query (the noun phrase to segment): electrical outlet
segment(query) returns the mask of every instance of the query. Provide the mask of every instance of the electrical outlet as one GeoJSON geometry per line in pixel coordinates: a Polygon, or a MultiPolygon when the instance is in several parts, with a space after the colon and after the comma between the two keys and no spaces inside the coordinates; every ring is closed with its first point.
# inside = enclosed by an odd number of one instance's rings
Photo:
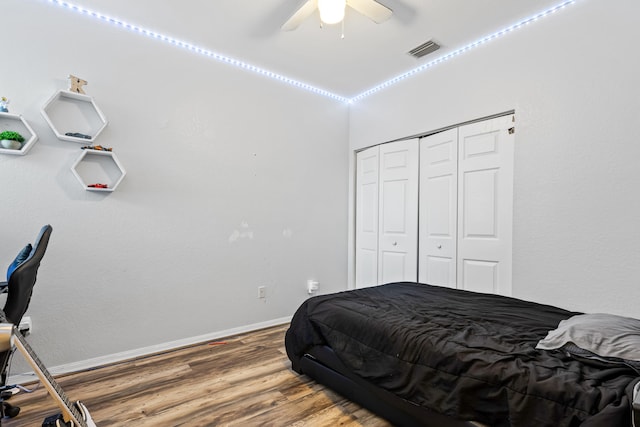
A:
{"type": "Polygon", "coordinates": [[[312,294],[318,291],[319,286],[319,282],[311,279],[307,281],[307,288],[308,294],[312,294]]]}
{"type": "Polygon", "coordinates": [[[258,298],[261,299],[265,299],[266,297],[266,286],[259,286],[258,289],[258,298]]]}

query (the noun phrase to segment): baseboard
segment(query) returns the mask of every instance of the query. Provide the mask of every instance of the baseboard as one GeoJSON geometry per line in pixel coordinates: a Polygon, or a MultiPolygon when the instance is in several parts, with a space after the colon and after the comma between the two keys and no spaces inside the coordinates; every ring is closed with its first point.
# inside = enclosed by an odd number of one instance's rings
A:
{"type": "MultiPolygon", "coordinates": [[[[291,322],[292,316],[285,317],[215,332],[146,347],[80,361],[48,368],[48,369],[53,376],[78,372],[128,360],[191,345],[258,330],[274,326],[285,324],[291,322]]],[[[9,376],[7,380],[7,384],[25,384],[39,380],[33,371],[9,376]]]]}

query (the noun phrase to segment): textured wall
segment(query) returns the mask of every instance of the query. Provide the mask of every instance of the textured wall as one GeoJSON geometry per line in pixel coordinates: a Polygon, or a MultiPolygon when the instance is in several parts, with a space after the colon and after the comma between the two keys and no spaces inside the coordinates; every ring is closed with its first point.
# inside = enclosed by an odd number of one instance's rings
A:
{"type": "Polygon", "coordinates": [[[635,52],[640,29],[637,24],[640,3],[633,0],[601,1],[583,0],[564,10],[374,95],[353,106],[351,111],[350,134],[351,148],[355,149],[513,109],[517,116],[516,131],[513,272],[513,296],[559,305],[578,310],[612,312],[640,317],[638,278],[640,274],[640,190],[639,145],[637,125],[640,121],[640,57],[635,52]]]}
{"type": "Polygon", "coordinates": [[[0,259],[8,265],[22,245],[34,239],[41,225],[51,223],[54,229],[29,312],[34,321],[33,346],[43,351],[47,365],[54,366],[288,317],[306,297],[306,279],[320,280],[321,292],[340,291],[346,287],[348,114],[347,106],[170,46],[37,1],[4,0],[0,5],[2,16],[11,16],[3,26],[2,58],[12,58],[0,68],[0,93],[11,98],[10,111],[23,114],[41,138],[25,157],[0,155],[0,219],[0,259]],[[67,74],[74,74],[90,81],[85,91],[93,96],[110,122],[96,143],[113,147],[128,173],[116,191],[107,195],[84,191],[69,169],[80,152],[80,144],[58,141],[39,112],[41,107],[56,90],[68,88],[67,74]],[[259,285],[267,286],[267,301],[257,299],[259,285]]]}

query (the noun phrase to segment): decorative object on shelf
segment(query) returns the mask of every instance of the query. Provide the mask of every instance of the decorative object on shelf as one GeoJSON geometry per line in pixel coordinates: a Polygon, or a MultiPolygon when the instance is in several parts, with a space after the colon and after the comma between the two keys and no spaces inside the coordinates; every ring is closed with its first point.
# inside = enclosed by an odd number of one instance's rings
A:
{"type": "Polygon", "coordinates": [[[68,75],[71,83],[70,91],[76,93],[85,94],[85,93],[82,87],[89,83],[85,80],[84,80],[72,75],[68,75]]]}
{"type": "Polygon", "coordinates": [[[89,135],[84,134],[77,132],[66,132],[65,134],[66,136],[70,136],[76,138],[89,139],[93,138],[89,135]]]}
{"type": "Polygon", "coordinates": [[[11,102],[4,96],[0,98],[0,112],[9,112],[8,107],[9,102],[11,102]]]}
{"type": "Polygon", "coordinates": [[[20,150],[25,139],[20,133],[13,131],[4,131],[0,133],[0,145],[4,148],[14,150],[20,150]]]}
{"type": "MultiPolygon", "coordinates": [[[[22,139],[7,139],[5,144],[0,143],[0,154],[25,155],[38,139],[38,137],[27,121],[20,115],[6,112],[0,112],[0,129],[19,134],[22,139]],[[15,147],[13,148],[6,148],[8,147],[15,147]]],[[[0,140],[5,139],[3,136],[0,140]]]]}
{"type": "Polygon", "coordinates": [[[108,147],[104,147],[100,145],[96,145],[94,146],[84,146],[80,148],[83,149],[88,149],[102,151],[112,151],[112,148],[108,147]]]}
{"type": "Polygon", "coordinates": [[[91,184],[87,185],[87,187],[94,188],[100,188],[104,189],[108,188],[108,184],[96,183],[95,184],[91,184]]]}

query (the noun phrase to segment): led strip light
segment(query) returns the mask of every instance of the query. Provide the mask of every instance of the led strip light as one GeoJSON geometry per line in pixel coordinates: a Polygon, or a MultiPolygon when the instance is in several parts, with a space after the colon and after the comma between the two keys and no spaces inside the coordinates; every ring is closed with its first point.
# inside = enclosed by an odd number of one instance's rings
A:
{"type": "Polygon", "coordinates": [[[224,63],[238,67],[316,94],[331,98],[338,101],[351,104],[415,75],[427,69],[456,57],[493,40],[554,13],[576,2],[578,0],[566,0],[554,6],[462,47],[422,65],[379,84],[351,98],[348,98],[288,77],[212,51],[138,26],[61,0],[45,0],[52,4],[81,14],[86,15],[127,30],[165,42],[171,45],[191,51],[224,63]]]}
{"type": "Polygon", "coordinates": [[[328,91],[265,69],[250,64],[180,40],[138,26],[94,11],[89,10],[74,4],[58,0],[46,0],[50,3],[73,11],[81,14],[86,15],[127,30],[165,42],[171,45],[185,49],[202,55],[264,76],[290,85],[305,90],[343,102],[349,102],[348,98],[333,93],[328,91]]]}
{"type": "Polygon", "coordinates": [[[418,73],[469,51],[502,36],[556,12],[576,2],[578,0],[567,0],[557,5],[496,32],[475,41],[438,58],[397,76],[367,90],[354,97],[349,99],[349,103],[353,103],[401,81],[418,73]]]}

